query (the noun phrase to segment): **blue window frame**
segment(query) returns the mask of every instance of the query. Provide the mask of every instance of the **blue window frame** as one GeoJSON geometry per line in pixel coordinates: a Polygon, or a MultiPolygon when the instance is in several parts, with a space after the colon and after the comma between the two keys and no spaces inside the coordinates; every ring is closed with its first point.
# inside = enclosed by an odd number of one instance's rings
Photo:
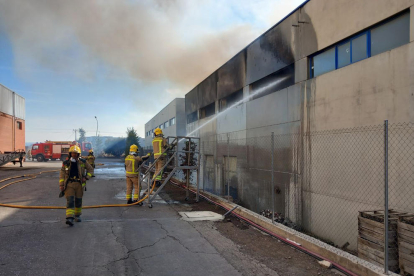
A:
{"type": "Polygon", "coordinates": [[[409,19],[410,13],[406,11],[373,27],[354,36],[344,40],[339,43],[324,50],[310,57],[309,68],[310,78],[316,77],[323,74],[346,66],[365,59],[371,57],[371,54],[375,55],[383,52],[403,45],[409,43],[409,19]],[[374,39],[371,40],[372,34],[374,39]]]}

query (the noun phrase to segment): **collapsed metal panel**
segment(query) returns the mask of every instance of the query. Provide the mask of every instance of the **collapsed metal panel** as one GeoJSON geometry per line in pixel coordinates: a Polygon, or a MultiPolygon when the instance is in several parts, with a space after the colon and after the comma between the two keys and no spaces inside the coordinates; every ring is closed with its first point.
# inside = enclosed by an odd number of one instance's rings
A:
{"type": "Polygon", "coordinates": [[[197,89],[198,99],[198,108],[201,108],[206,106],[216,101],[217,97],[217,71],[216,71],[197,86],[198,90],[197,89]]]}
{"type": "Polygon", "coordinates": [[[247,48],[247,64],[246,85],[250,84],[295,62],[294,53],[294,47],[296,32],[295,27],[291,26],[297,24],[296,13],[295,13],[260,37],[247,48]]]}
{"type": "Polygon", "coordinates": [[[294,77],[295,73],[294,64],[290,64],[292,65],[287,66],[280,70],[252,84],[251,83],[251,87],[250,94],[253,100],[267,95],[271,93],[275,92],[293,85],[294,83],[294,77]]]}
{"type": "Polygon", "coordinates": [[[217,91],[217,98],[219,99],[223,98],[236,91],[243,88],[245,82],[246,72],[246,50],[244,50],[231,59],[225,64],[220,68],[219,68],[217,72],[218,76],[217,91]]]}
{"type": "Polygon", "coordinates": [[[187,115],[197,110],[198,110],[199,106],[198,101],[198,86],[197,86],[185,95],[185,109],[186,115],[187,115]]]}

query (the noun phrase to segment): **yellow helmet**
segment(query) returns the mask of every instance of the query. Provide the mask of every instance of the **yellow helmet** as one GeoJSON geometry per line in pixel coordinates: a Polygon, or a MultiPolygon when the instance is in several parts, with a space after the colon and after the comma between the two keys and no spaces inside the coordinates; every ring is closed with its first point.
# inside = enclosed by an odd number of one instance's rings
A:
{"type": "Polygon", "coordinates": [[[89,150],[89,153],[93,153],[93,150],[89,150]]]}
{"type": "Polygon", "coordinates": [[[163,134],[162,130],[160,128],[156,128],[154,131],[155,135],[158,135],[163,134]]]}
{"type": "Polygon", "coordinates": [[[70,147],[69,152],[70,153],[74,152],[80,154],[81,154],[81,150],[78,146],[74,145],[70,147]]]}
{"type": "Polygon", "coordinates": [[[138,146],[134,144],[130,146],[130,152],[138,152],[139,150],[138,151],[138,146]]]}

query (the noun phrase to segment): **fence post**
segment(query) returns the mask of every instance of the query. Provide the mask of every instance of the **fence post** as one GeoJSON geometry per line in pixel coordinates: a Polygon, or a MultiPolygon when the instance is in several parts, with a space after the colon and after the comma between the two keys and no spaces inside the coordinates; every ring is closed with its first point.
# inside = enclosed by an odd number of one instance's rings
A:
{"type": "Polygon", "coordinates": [[[274,205],[275,203],[274,201],[275,197],[274,192],[275,194],[274,183],[274,132],[272,132],[271,135],[271,175],[271,185],[272,193],[271,191],[272,197],[272,224],[274,223],[275,219],[274,212],[275,214],[275,209],[274,205]]]}
{"type": "Polygon", "coordinates": [[[230,197],[229,199],[230,195],[229,193],[230,191],[230,186],[229,188],[230,182],[229,175],[230,177],[229,170],[230,161],[229,158],[229,134],[227,134],[227,187],[228,185],[227,190],[227,199],[229,203],[230,201],[230,197]]]}
{"type": "Polygon", "coordinates": [[[388,275],[388,120],[385,120],[384,123],[384,185],[384,238],[384,273],[388,275]]]}

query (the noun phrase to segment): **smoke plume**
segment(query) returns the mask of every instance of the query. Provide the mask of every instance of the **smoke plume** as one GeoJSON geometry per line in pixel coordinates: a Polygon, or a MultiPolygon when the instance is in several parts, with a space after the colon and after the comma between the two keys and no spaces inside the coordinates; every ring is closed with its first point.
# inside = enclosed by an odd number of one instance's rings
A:
{"type": "MultiPolygon", "coordinates": [[[[182,20],[195,4],[200,1],[159,0],[145,1],[52,0],[0,0],[0,19],[1,27],[9,37],[12,43],[16,66],[20,68],[26,68],[38,64],[46,68],[63,73],[71,73],[87,78],[92,76],[96,67],[102,63],[121,72],[127,72],[133,78],[145,83],[168,81],[179,87],[192,87],[210,74],[240,50],[258,34],[247,25],[241,24],[216,32],[183,25],[189,23],[182,20]]],[[[112,72],[106,72],[109,76],[112,72]]]]}

